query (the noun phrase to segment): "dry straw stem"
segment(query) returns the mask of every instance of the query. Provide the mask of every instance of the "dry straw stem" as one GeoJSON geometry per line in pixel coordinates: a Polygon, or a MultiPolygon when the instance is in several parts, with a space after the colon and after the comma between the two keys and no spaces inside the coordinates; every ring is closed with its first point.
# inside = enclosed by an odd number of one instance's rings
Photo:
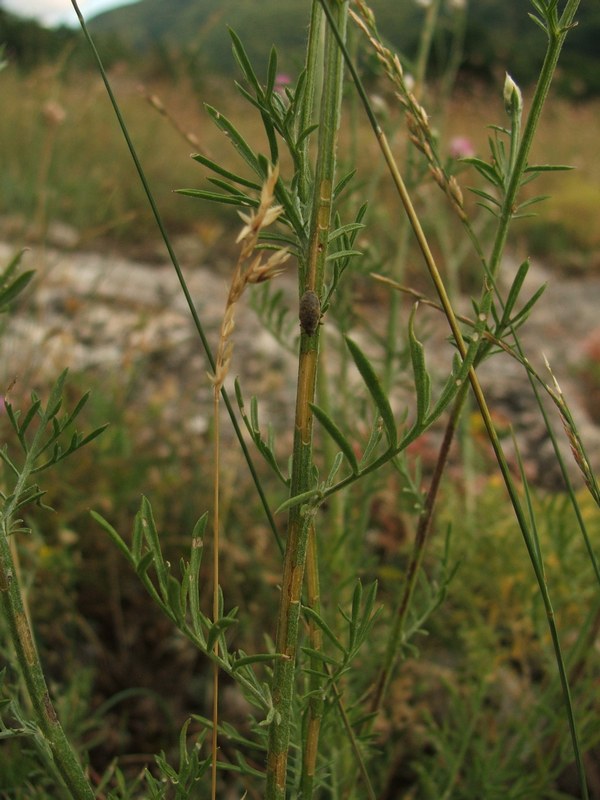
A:
{"type": "MultiPolygon", "coordinates": [[[[217,623],[220,613],[219,590],[220,472],[220,447],[219,402],[221,389],[229,370],[233,348],[232,336],[235,326],[235,309],[244,291],[249,284],[263,282],[271,279],[282,273],[282,266],[290,255],[286,249],[276,250],[264,261],[262,251],[256,252],[261,230],[274,223],[283,211],[282,206],[273,204],[275,186],[278,179],[278,167],[270,168],[262,188],[258,209],[247,214],[239,213],[245,223],[236,240],[242,245],[228,294],[224,315],[221,327],[214,374],[209,376],[214,388],[214,430],[213,537],[213,622],[217,623]]],[[[213,669],[212,749],[211,798],[216,799],[217,777],[219,666],[215,663],[213,669]]],[[[219,644],[217,639],[214,646],[215,655],[219,656],[219,644]]]]}
{"type": "MultiPolygon", "coordinates": [[[[150,105],[170,123],[173,128],[183,139],[194,147],[197,151],[201,151],[201,144],[199,139],[193,132],[185,130],[174,116],[167,109],[159,96],[153,93],[149,93],[142,85],[140,91],[150,105]]],[[[202,150],[203,154],[207,154],[205,150],[202,150]]]]}

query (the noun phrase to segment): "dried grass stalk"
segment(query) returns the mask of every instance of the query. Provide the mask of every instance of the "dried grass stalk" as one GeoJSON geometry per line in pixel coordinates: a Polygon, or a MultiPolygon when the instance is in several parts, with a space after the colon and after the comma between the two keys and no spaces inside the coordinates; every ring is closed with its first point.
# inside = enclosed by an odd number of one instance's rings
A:
{"type": "Polygon", "coordinates": [[[260,283],[274,278],[283,272],[282,266],[289,257],[288,249],[275,250],[265,259],[264,251],[256,251],[259,241],[260,232],[278,219],[283,210],[282,206],[273,204],[275,186],[279,175],[277,165],[270,169],[262,190],[258,209],[247,214],[240,212],[240,216],[245,223],[236,240],[242,245],[230,287],[221,327],[214,374],[209,376],[217,393],[221,389],[229,370],[233,348],[232,334],[235,327],[235,312],[237,304],[246,288],[250,284],[260,283]]]}

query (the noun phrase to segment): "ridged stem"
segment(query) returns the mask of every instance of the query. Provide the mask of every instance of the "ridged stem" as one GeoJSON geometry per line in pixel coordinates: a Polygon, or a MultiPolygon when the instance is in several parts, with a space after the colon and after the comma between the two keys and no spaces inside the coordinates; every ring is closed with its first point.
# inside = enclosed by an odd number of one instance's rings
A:
{"type": "MultiPolygon", "coordinates": [[[[314,512],[299,505],[290,508],[276,640],[276,651],[286,657],[275,663],[272,688],[274,718],[270,726],[265,800],[284,800],[286,792],[288,754],[294,697],[301,597],[309,538],[314,525],[314,512]]],[[[335,168],[335,157],[340,115],[343,69],[343,59],[329,26],[325,36],[325,62],[319,121],[318,151],[314,182],[308,255],[305,264],[301,266],[299,280],[300,298],[308,291],[315,292],[319,298],[322,293],[330,225],[335,168]]],[[[320,333],[318,324],[316,331],[301,331],[296,402],[293,455],[290,493],[293,497],[310,489],[314,482],[312,446],[313,418],[310,406],[315,398],[320,333]]],[[[346,28],[347,2],[331,2],[331,12],[342,37],[346,28]]],[[[313,730],[310,747],[315,747],[318,741],[313,730]]]]}

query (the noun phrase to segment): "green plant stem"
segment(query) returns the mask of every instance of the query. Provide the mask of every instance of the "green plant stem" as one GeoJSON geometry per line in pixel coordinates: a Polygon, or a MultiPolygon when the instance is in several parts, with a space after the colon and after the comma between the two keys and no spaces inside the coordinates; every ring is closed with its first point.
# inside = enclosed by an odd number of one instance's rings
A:
{"type": "MultiPolygon", "coordinates": [[[[304,800],[312,797],[317,760],[320,729],[324,707],[324,700],[322,690],[322,679],[316,673],[322,669],[322,662],[313,654],[310,659],[309,693],[310,695],[307,709],[304,734],[300,797],[304,800]]],[[[307,592],[307,602],[310,608],[320,615],[321,610],[319,573],[316,533],[314,523],[309,529],[307,551],[306,578],[307,592]]],[[[321,652],[323,644],[323,634],[321,628],[311,619],[308,623],[309,645],[314,651],[321,652]]]]}
{"type": "Polygon", "coordinates": [[[548,45],[520,144],[513,163],[500,214],[500,219],[488,266],[491,276],[495,279],[499,269],[507,240],[510,222],[515,212],[516,200],[542,111],[549,92],[564,41],[576,15],[580,0],[568,0],[560,20],[556,25],[552,25],[548,33],[548,45]]]}
{"type": "MultiPolygon", "coordinates": [[[[76,0],[71,0],[85,37],[95,60],[119,125],[125,140],[156,223],[177,277],[198,335],[211,370],[214,374],[215,362],[213,354],[177,257],[174,251],[139,158],[107,76],[101,59],[89,32],[76,0]]],[[[277,543],[279,549],[283,554],[283,546],[268,502],[236,416],[234,409],[227,392],[223,386],[221,393],[233,428],[254,483],[269,525],[277,543]]]]}
{"type": "Polygon", "coordinates": [[[94,794],[74,751],[65,734],[57,716],[49,694],[43,671],[26,614],[11,555],[6,532],[0,533],[0,595],[4,617],[7,621],[19,665],[39,728],[50,749],[57,769],[74,799],[78,800],[93,800],[94,794]]]}
{"type": "MultiPolygon", "coordinates": [[[[316,88],[319,72],[322,76],[322,54],[320,45],[323,28],[323,13],[318,3],[314,0],[312,4],[305,69],[306,82],[305,91],[297,128],[297,135],[311,126],[314,117],[316,88]]],[[[311,137],[307,136],[303,140],[299,149],[299,175],[298,192],[301,202],[306,204],[309,199],[311,180],[309,161],[309,149],[311,137]]]]}
{"type": "MultiPolygon", "coordinates": [[[[284,800],[286,791],[288,754],[294,692],[301,598],[309,534],[314,522],[314,511],[297,505],[290,508],[276,640],[276,651],[286,657],[275,664],[272,687],[274,718],[270,726],[267,765],[266,800],[284,800]]],[[[340,114],[343,71],[343,59],[329,26],[325,38],[324,76],[318,142],[318,152],[314,183],[308,256],[299,273],[299,292],[313,291],[321,297],[331,216],[332,195],[335,173],[335,156],[340,114]]],[[[312,451],[313,416],[310,407],[315,397],[320,332],[318,327],[311,335],[301,331],[290,496],[295,496],[310,489],[314,482],[312,451]]],[[[347,2],[332,3],[337,30],[346,31],[347,2]]]]}
{"type": "Polygon", "coordinates": [[[50,750],[58,771],[74,800],[93,800],[94,794],[74,751],[63,730],[51,700],[32,632],[27,616],[15,565],[11,554],[9,540],[13,520],[29,478],[34,468],[36,455],[44,428],[42,424],[29,451],[13,492],[1,515],[0,546],[0,600],[16,654],[37,724],[50,750]]]}

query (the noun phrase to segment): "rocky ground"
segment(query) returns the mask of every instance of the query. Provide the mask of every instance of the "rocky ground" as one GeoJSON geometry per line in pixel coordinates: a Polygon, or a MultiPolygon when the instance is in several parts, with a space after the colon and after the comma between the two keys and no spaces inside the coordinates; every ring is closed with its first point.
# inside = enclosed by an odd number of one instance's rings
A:
{"type": "MultiPolygon", "coordinates": [[[[211,386],[205,378],[208,367],[175,273],[170,264],[132,261],[108,252],[80,252],[34,247],[23,255],[23,268],[36,270],[36,279],[17,309],[4,323],[7,328],[0,343],[0,385],[34,389],[67,367],[73,371],[126,377],[140,365],[147,370],[149,394],[166,381],[174,383],[177,396],[187,393],[196,399],[196,413],[187,422],[197,432],[207,429],[211,386]]],[[[570,404],[593,461],[600,467],[600,414],[589,379],[591,370],[581,366],[594,360],[600,365],[600,278],[557,275],[536,264],[527,279],[526,297],[545,281],[549,286],[521,334],[527,355],[545,376],[542,353],[547,356],[570,404]]],[[[284,430],[291,418],[295,369],[293,354],[286,351],[264,330],[253,311],[244,303],[238,314],[232,374],[240,374],[246,396],[256,394],[263,399],[263,414],[284,430]]],[[[481,377],[495,412],[514,423],[532,476],[542,485],[555,486],[556,476],[552,450],[531,399],[527,379],[519,365],[506,356],[494,358],[481,367],[481,377]]],[[[183,265],[190,291],[212,346],[216,343],[227,290],[225,270],[199,262],[198,253],[189,252],[183,265]]],[[[447,366],[447,353],[441,345],[447,333],[444,319],[434,313],[429,319],[428,361],[433,368],[447,366]]],[[[291,274],[280,280],[290,309],[296,308],[294,278],[291,274]]],[[[0,243],[0,263],[7,263],[15,247],[0,243]]]]}

